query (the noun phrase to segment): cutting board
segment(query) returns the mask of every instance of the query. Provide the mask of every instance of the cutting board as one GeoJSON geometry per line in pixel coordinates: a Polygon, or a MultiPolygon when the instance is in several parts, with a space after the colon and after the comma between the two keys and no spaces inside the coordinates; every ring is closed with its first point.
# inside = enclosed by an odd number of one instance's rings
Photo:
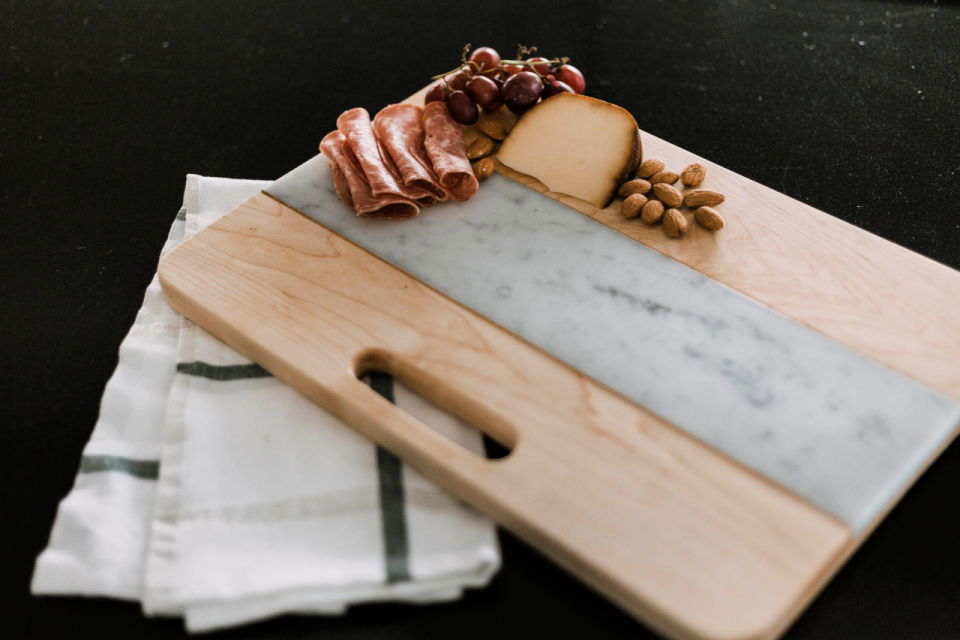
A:
{"type": "MultiPolygon", "coordinates": [[[[960,418],[960,274],[708,163],[711,187],[728,194],[727,229],[714,235],[696,228],[682,240],[666,239],[661,231],[556,193],[502,166],[470,203],[444,205],[404,223],[358,219],[336,199],[325,161],[318,155],[171,252],[160,263],[160,277],[167,297],[178,310],[437,482],[512,530],[618,604],[667,636],[682,638],[769,638],[778,636],[955,434],[960,418]],[[357,377],[371,368],[388,371],[437,404],[468,421],[512,449],[505,459],[485,460],[459,447],[371,392],[357,377]]],[[[644,133],[645,154],[681,167],[697,158],[644,133]]]]}

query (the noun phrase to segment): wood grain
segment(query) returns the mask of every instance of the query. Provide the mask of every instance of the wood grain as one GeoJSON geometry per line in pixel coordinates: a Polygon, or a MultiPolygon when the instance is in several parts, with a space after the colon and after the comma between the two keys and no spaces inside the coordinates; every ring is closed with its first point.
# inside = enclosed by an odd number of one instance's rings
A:
{"type": "Polygon", "coordinates": [[[670,636],[680,638],[770,638],[776,636],[821,586],[853,543],[848,527],[532,346],[319,225],[261,193],[164,257],[158,270],[166,295],[175,308],[434,480],[496,519],[629,611],[670,636]],[[358,383],[357,374],[368,368],[386,369],[428,398],[514,448],[509,458],[485,461],[442,437],[358,383]]]}

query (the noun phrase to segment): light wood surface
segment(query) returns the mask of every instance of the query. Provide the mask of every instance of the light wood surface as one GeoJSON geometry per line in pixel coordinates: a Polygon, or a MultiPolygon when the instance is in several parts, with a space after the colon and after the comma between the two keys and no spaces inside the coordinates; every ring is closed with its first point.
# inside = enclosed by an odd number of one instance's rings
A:
{"type": "Polygon", "coordinates": [[[261,193],[181,245],[160,262],[160,279],[173,306],[292,386],[525,539],[603,593],[662,632],[678,638],[768,638],[776,636],[813,596],[851,546],[851,534],[846,526],[537,349],[319,225],[261,193]],[[487,461],[453,444],[373,393],[356,376],[370,367],[387,370],[424,395],[514,449],[505,460],[487,461]]]}

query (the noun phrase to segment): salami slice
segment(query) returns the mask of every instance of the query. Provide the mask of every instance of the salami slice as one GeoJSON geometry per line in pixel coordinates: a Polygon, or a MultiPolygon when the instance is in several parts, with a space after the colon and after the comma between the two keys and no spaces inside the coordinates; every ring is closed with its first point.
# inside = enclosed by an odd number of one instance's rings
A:
{"type": "Polygon", "coordinates": [[[343,112],[337,120],[337,128],[344,136],[359,164],[374,196],[401,196],[415,201],[423,199],[432,204],[436,199],[431,193],[415,187],[408,186],[401,181],[395,169],[391,167],[392,160],[387,160],[382,156],[379,144],[367,111],[361,107],[343,112]]]}
{"type": "Polygon", "coordinates": [[[363,169],[343,134],[336,130],[324,136],[319,147],[331,165],[335,187],[340,198],[352,207],[358,215],[371,215],[384,218],[403,219],[414,217],[419,213],[419,207],[409,199],[402,196],[389,194],[383,195],[374,195],[364,173],[363,169]]]}
{"type": "MultiPolygon", "coordinates": [[[[406,185],[402,179],[399,169],[382,142],[378,137],[378,145],[382,159],[387,167],[391,172],[399,183],[407,188],[411,194],[416,194],[415,200],[417,204],[423,207],[428,207],[434,205],[440,200],[435,193],[430,190],[425,190],[415,185],[406,185]]],[[[446,194],[440,190],[444,195],[444,201],[446,198],[446,194]]]]}
{"type": "Polygon", "coordinates": [[[341,199],[352,208],[355,207],[354,203],[345,174],[335,162],[330,162],[330,166],[336,192],[341,199]]]}
{"type": "Polygon", "coordinates": [[[449,114],[446,104],[442,101],[432,101],[423,107],[423,124],[425,135],[424,146],[434,172],[438,177],[441,185],[455,200],[464,201],[473,196],[479,188],[479,183],[472,170],[466,151],[462,133],[460,127],[449,114]]]}
{"type": "Polygon", "coordinates": [[[422,108],[412,104],[393,104],[382,109],[373,119],[373,126],[384,155],[392,160],[403,183],[407,185],[432,193],[438,201],[448,200],[448,195],[440,185],[440,181],[433,171],[424,146],[424,131],[422,119],[422,108]]]}

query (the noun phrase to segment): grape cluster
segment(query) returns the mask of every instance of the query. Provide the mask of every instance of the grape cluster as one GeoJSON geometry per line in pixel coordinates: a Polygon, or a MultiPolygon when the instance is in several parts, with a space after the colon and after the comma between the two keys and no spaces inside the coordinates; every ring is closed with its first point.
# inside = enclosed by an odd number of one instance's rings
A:
{"type": "MultiPolygon", "coordinates": [[[[468,44],[464,50],[463,63],[458,68],[436,77],[441,81],[431,88],[425,96],[425,102],[444,100],[453,118],[461,124],[470,125],[478,121],[480,108],[489,113],[495,111],[504,105],[515,114],[522,114],[539,101],[561,93],[572,93],[583,94],[585,87],[584,75],[565,58],[547,59],[539,56],[513,60],[502,60],[497,51],[490,47],[480,47],[466,57],[469,48],[468,44]]],[[[528,49],[521,47],[520,52],[532,53],[536,49],[528,49]]]]}

